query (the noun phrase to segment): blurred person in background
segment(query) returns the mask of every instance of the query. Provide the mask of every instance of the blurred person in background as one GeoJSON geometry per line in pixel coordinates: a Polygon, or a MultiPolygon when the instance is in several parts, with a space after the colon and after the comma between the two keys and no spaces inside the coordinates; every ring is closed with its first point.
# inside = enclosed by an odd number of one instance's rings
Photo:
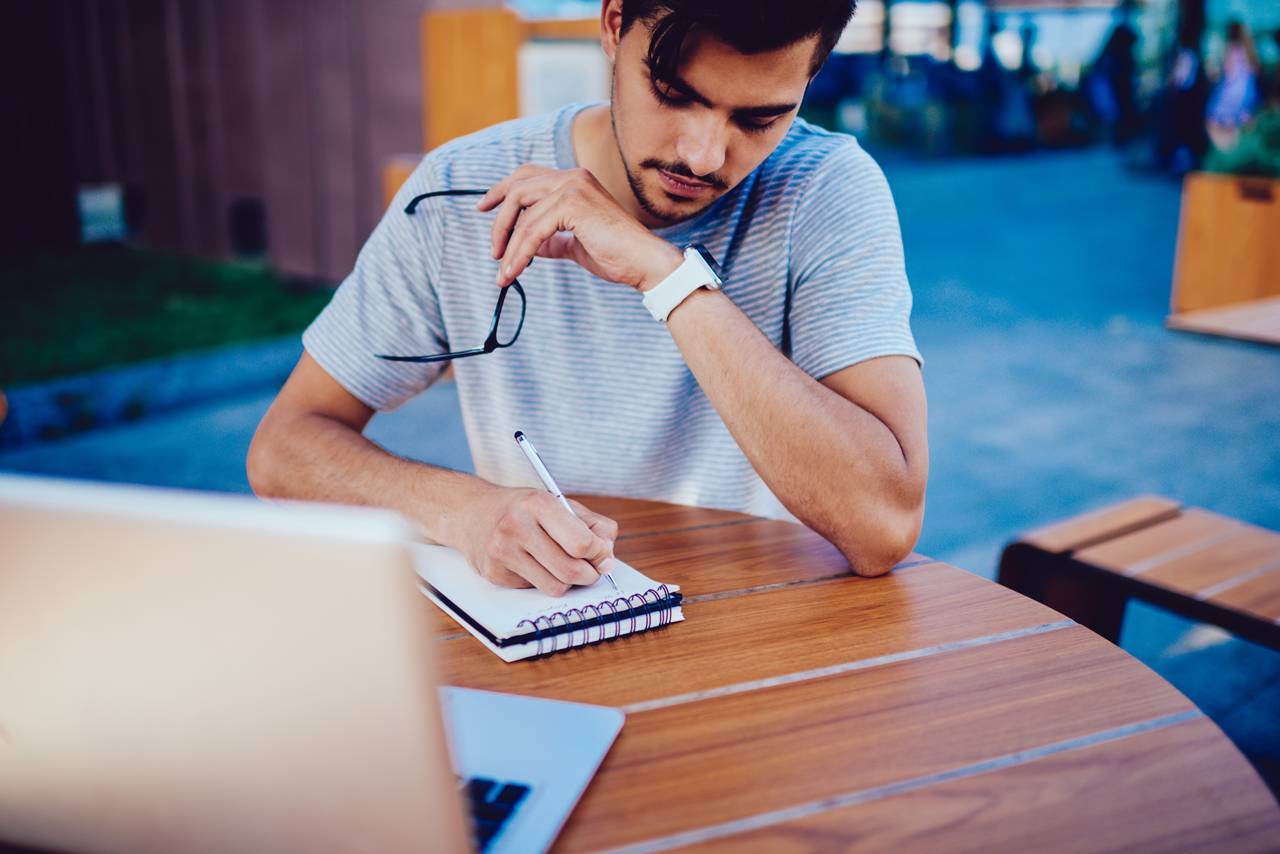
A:
{"type": "Polygon", "coordinates": [[[909,324],[911,303],[896,212],[884,175],[852,137],[823,130],[796,117],[806,89],[853,14],[853,0],[603,0],[601,43],[613,67],[610,101],[508,122],[441,146],[425,156],[361,251],[353,271],[303,337],[305,353],[258,428],[247,459],[250,483],[259,495],[387,506],[414,520],[425,537],[461,551],[475,571],[499,586],[533,586],[553,595],[596,582],[611,560],[617,524],[579,504],[572,515],[537,483],[511,435],[517,428],[529,434],[566,492],[637,497],[798,519],[836,545],[859,575],[885,574],[911,550],[921,530],[927,472],[927,415],[919,358],[909,324]],[[476,476],[396,457],[361,435],[372,416],[425,391],[446,368],[439,356],[483,341],[501,292],[510,316],[521,317],[526,291],[528,312],[516,346],[451,359],[476,476]],[[474,189],[482,199],[430,195],[474,189]],[[722,265],[723,287],[702,252],[722,265]]]}
{"type": "Polygon", "coordinates": [[[1130,141],[1137,132],[1139,123],[1135,95],[1135,82],[1136,66],[1134,55],[1137,37],[1131,25],[1123,19],[1115,24],[1085,81],[1089,102],[1102,126],[1107,130],[1113,143],[1120,146],[1130,141]]]}
{"type": "Polygon", "coordinates": [[[991,152],[1007,152],[1026,150],[1034,145],[1035,127],[1030,94],[1019,71],[1011,71],[1003,65],[996,50],[996,39],[1001,31],[999,22],[993,14],[988,20],[987,38],[979,73],[980,89],[984,113],[984,149],[991,152]]]}
{"type": "Polygon", "coordinates": [[[1258,80],[1260,64],[1251,34],[1243,23],[1237,20],[1229,23],[1227,30],[1227,46],[1219,79],[1210,94],[1206,119],[1208,135],[1217,149],[1228,151],[1235,147],[1242,129],[1256,114],[1259,104],[1259,91],[1258,80]]]}
{"type": "Polygon", "coordinates": [[[1180,26],[1177,46],[1174,52],[1170,69],[1158,106],[1156,153],[1157,166],[1179,177],[1198,166],[1208,150],[1209,142],[1203,117],[1207,108],[1209,85],[1199,47],[1200,40],[1195,28],[1184,24],[1180,26]]]}
{"type": "Polygon", "coordinates": [[[1272,33],[1273,47],[1272,51],[1273,61],[1265,78],[1266,82],[1264,97],[1268,106],[1273,108],[1280,107],[1280,28],[1272,33]]]}

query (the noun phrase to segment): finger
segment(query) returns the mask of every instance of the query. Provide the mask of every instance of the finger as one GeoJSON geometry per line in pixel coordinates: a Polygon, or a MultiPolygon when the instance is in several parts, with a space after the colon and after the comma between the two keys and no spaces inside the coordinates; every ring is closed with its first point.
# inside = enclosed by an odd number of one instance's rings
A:
{"type": "Polygon", "coordinates": [[[492,186],[481,198],[475,208],[482,212],[490,210],[504,200],[515,177],[514,172],[492,186]]]}
{"type": "Polygon", "coordinates": [[[571,500],[571,504],[578,515],[596,535],[613,545],[617,538],[619,527],[615,520],[591,510],[579,502],[571,500]]]}
{"type": "Polygon", "coordinates": [[[611,556],[611,542],[604,540],[591,530],[587,524],[564,507],[548,494],[545,500],[538,503],[536,517],[539,524],[569,557],[583,560],[590,564],[595,565],[611,556]]]}
{"type": "Polygon", "coordinates": [[[546,569],[560,581],[573,585],[593,585],[599,578],[599,572],[587,561],[571,557],[544,530],[539,530],[523,547],[546,569]]]}
{"type": "Polygon", "coordinates": [[[491,228],[491,257],[496,259],[502,257],[505,251],[512,232],[517,226],[518,222],[525,208],[525,203],[520,192],[520,188],[516,188],[507,194],[499,207],[491,228]]]}
{"type": "Polygon", "coordinates": [[[533,259],[539,246],[560,230],[561,224],[556,207],[555,197],[547,197],[527,208],[516,224],[500,264],[498,283],[504,286],[519,276],[533,259]]]}
{"type": "Polygon", "coordinates": [[[486,572],[481,575],[495,585],[511,588],[529,588],[534,585],[523,577],[502,566],[491,564],[486,572]]]}
{"type": "Polygon", "coordinates": [[[490,188],[477,204],[476,209],[483,212],[491,209],[501,203],[510,192],[514,185],[529,178],[555,171],[549,168],[532,164],[524,164],[490,188]]]}
{"type": "Polygon", "coordinates": [[[517,228],[524,212],[554,192],[563,180],[556,172],[541,172],[527,175],[509,186],[491,228],[491,257],[500,258],[506,253],[513,231],[517,228]]]}
{"type": "Polygon", "coordinates": [[[572,585],[555,577],[532,555],[518,545],[507,558],[504,568],[524,579],[542,592],[555,597],[562,596],[572,585]]]}

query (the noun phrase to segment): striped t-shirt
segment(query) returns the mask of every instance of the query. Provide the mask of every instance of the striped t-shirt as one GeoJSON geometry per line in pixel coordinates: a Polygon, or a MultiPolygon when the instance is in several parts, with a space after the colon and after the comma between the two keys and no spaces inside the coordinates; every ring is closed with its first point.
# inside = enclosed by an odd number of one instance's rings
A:
{"type": "MultiPolygon", "coordinates": [[[[524,430],[566,492],[637,497],[773,516],[788,515],[752,467],[699,387],[664,325],[654,321],[632,288],[600,280],[568,260],[537,259],[520,277],[529,303],[521,336],[512,347],[454,362],[464,425],[477,475],[500,485],[539,486],[512,433],[524,430]]],[[[920,359],[908,324],[911,304],[895,207],[882,172],[851,136],[829,132],[797,119],[774,152],[737,186],[690,220],[654,232],[678,247],[701,242],[722,263],[725,293],[775,345],[782,346],[788,302],[791,359],[817,380],[872,357],[898,354],[920,359]]],[[[326,309],[303,334],[305,349],[343,387],[374,410],[391,410],[428,387],[441,374],[442,363],[414,364],[379,360],[373,354],[432,354],[481,346],[487,334],[495,305],[497,261],[490,258],[490,214],[475,211],[475,196],[425,199],[412,217],[402,211],[410,197],[436,189],[487,189],[526,162],[567,170],[577,166],[570,133],[574,118],[585,105],[573,105],[552,114],[509,122],[451,142],[427,154],[400,192],[326,309]]],[[[510,294],[503,312],[519,308],[518,296],[510,294]]]]}

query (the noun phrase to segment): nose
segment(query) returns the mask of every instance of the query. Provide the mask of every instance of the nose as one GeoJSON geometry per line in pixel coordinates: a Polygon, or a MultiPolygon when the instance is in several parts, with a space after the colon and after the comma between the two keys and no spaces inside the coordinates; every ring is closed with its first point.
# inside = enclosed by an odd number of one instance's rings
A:
{"type": "Polygon", "coordinates": [[[691,116],[682,128],[677,145],[677,156],[698,177],[704,177],[717,171],[724,165],[726,158],[726,126],[711,111],[698,111],[704,114],[697,116],[691,116]]]}

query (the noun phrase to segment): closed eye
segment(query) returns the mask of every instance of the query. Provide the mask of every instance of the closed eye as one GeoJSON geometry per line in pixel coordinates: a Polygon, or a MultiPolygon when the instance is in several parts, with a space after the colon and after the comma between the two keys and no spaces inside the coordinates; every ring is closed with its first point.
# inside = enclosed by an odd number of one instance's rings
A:
{"type": "MultiPolygon", "coordinates": [[[[680,95],[677,90],[671,87],[662,85],[651,79],[651,90],[656,100],[664,106],[676,109],[684,108],[694,103],[693,99],[680,95]]],[[[748,116],[735,116],[734,122],[743,130],[749,133],[762,133],[768,130],[776,124],[779,118],[759,118],[748,116]]]]}

